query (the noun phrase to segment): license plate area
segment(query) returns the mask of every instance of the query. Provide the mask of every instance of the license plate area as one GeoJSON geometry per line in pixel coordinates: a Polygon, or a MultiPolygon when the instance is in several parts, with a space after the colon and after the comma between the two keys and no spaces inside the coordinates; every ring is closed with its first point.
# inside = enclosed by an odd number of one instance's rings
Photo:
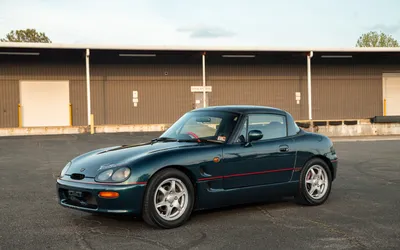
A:
{"type": "Polygon", "coordinates": [[[82,198],[84,197],[82,191],[68,190],[68,196],[71,197],[82,198]]]}
{"type": "Polygon", "coordinates": [[[62,202],[67,204],[85,208],[96,209],[97,207],[97,202],[94,196],[93,196],[91,192],[83,191],[68,189],[60,188],[59,190],[60,198],[62,202]]]}

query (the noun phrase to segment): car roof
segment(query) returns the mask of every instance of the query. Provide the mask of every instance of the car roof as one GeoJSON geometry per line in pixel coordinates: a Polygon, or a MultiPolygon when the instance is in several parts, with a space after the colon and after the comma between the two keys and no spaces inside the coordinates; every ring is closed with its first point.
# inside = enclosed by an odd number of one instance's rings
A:
{"type": "Polygon", "coordinates": [[[284,111],[284,110],[273,107],[264,106],[248,105],[225,105],[223,106],[212,106],[204,108],[199,108],[192,111],[192,112],[201,111],[206,111],[210,110],[217,111],[222,111],[239,113],[243,114],[257,112],[266,112],[278,114],[284,114],[288,113],[284,111]]]}

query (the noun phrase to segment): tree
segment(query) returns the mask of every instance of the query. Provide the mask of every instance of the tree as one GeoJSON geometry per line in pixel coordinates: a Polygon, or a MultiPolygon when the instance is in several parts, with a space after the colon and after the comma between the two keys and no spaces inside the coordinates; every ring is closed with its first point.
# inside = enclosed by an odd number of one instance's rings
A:
{"type": "Polygon", "coordinates": [[[36,29],[27,29],[23,30],[17,30],[15,31],[13,30],[6,35],[6,38],[0,39],[1,42],[23,42],[44,43],[51,43],[51,40],[44,34],[46,33],[36,31],[36,29]]]}
{"type": "Polygon", "coordinates": [[[359,47],[399,47],[399,41],[395,40],[391,35],[388,35],[382,32],[379,33],[375,31],[372,31],[361,35],[357,41],[356,46],[359,47]]]}

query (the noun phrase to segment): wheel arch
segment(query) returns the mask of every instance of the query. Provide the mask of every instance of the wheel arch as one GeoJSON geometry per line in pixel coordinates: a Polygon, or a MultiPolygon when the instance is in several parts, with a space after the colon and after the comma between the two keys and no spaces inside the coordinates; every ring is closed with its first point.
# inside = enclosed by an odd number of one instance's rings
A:
{"type": "Polygon", "coordinates": [[[316,155],[312,156],[310,159],[309,158],[307,162],[313,159],[320,159],[326,163],[328,167],[332,177],[332,181],[333,181],[335,177],[334,175],[334,171],[332,162],[327,157],[323,155],[316,155]]]}
{"type": "Polygon", "coordinates": [[[147,182],[150,182],[155,175],[161,171],[168,169],[175,169],[180,171],[184,173],[190,180],[194,188],[196,188],[196,179],[193,173],[188,169],[183,166],[179,165],[168,165],[163,167],[162,167],[157,170],[153,173],[149,177],[147,182]]]}
{"type": "MultiPolygon", "coordinates": [[[[183,175],[187,176],[192,185],[194,198],[193,196],[193,204],[191,210],[194,209],[196,205],[197,200],[196,187],[195,183],[196,183],[195,178],[191,171],[183,166],[175,165],[169,165],[171,166],[166,166],[158,168],[157,170],[150,174],[150,175],[147,180],[147,184],[144,191],[144,194],[148,193],[150,188],[150,185],[148,185],[159,172],[164,171],[169,169],[173,169],[178,171],[182,173],[183,175]]],[[[155,218],[154,217],[148,207],[149,207],[149,203],[147,199],[146,195],[143,195],[142,204],[142,212],[141,210],[142,217],[149,225],[154,226],[165,228],[171,228],[177,226],[171,225],[167,225],[162,223],[155,218]]],[[[190,218],[191,211],[189,213],[184,221],[185,221],[190,218]]],[[[177,220],[180,220],[185,217],[181,217],[177,220]]],[[[190,183],[189,186],[190,188],[190,183]]]]}
{"type": "MultiPolygon", "coordinates": [[[[148,188],[149,188],[149,185],[148,185],[155,175],[160,172],[167,169],[175,169],[182,172],[183,173],[188,177],[192,184],[194,190],[195,200],[195,204],[196,202],[197,197],[196,188],[196,179],[194,175],[191,171],[184,167],[180,165],[166,165],[168,166],[161,167],[154,172],[148,177],[147,182],[144,193],[146,193],[148,188]]],[[[143,197],[143,201],[145,199],[144,195],[143,197]]]]}

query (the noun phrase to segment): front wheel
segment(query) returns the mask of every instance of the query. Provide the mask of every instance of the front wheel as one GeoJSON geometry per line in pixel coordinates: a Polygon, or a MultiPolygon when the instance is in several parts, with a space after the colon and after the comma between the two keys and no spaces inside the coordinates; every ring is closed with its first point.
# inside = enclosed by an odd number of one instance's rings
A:
{"type": "Polygon", "coordinates": [[[331,190],[332,178],[331,173],[327,164],[321,159],[316,158],[309,161],[304,167],[301,173],[299,185],[300,185],[296,200],[299,204],[308,205],[320,205],[324,203],[328,198],[330,194],[331,190]]]}
{"type": "Polygon", "coordinates": [[[162,170],[152,178],[146,190],[143,205],[143,218],[145,222],[152,226],[168,229],[178,227],[184,224],[189,218],[193,209],[194,199],[194,188],[189,178],[182,172],[176,169],[172,169],[168,169],[162,170]]]}

